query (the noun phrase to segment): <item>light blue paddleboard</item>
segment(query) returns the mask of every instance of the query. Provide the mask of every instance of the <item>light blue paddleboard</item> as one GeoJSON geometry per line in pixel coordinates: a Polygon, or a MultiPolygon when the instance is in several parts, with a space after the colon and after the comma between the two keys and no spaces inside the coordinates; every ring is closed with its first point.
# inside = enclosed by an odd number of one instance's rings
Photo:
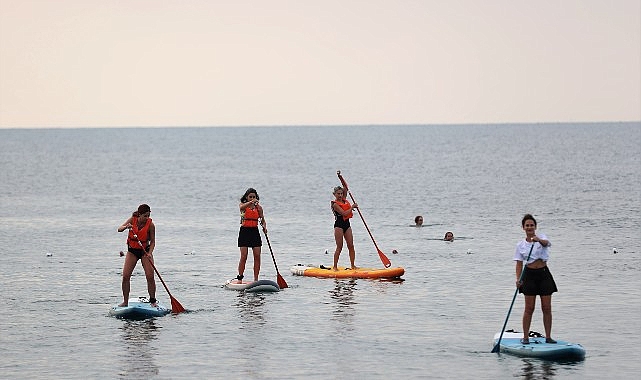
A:
{"type": "MultiPolygon", "coordinates": [[[[545,337],[529,337],[529,344],[524,344],[520,341],[523,336],[522,332],[505,331],[500,342],[500,352],[523,357],[530,357],[548,360],[561,361],[579,361],[584,359],[586,352],[582,345],[561,340],[557,340],[557,343],[545,343],[545,337]]],[[[500,333],[497,333],[494,337],[494,347],[499,339],[500,333]]]]}
{"type": "Polygon", "coordinates": [[[140,297],[138,298],[130,298],[128,301],[128,306],[118,306],[118,304],[111,307],[109,314],[118,318],[126,319],[139,320],[163,316],[171,312],[171,309],[166,307],[159,301],[156,304],[156,306],[152,306],[149,302],[146,297],[140,297]]]}
{"type": "Polygon", "coordinates": [[[266,280],[266,279],[255,281],[250,282],[240,281],[236,279],[232,279],[227,281],[225,285],[227,289],[237,290],[247,292],[277,292],[281,290],[277,283],[271,280],[266,280]]]}

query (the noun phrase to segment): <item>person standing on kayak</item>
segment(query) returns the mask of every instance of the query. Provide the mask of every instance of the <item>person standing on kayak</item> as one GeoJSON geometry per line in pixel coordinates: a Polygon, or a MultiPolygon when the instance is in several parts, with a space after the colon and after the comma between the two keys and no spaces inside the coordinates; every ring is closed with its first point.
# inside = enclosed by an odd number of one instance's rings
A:
{"type": "Polygon", "coordinates": [[[536,295],[540,296],[546,340],[546,343],[557,343],[551,336],[552,320],[552,306],[551,302],[552,294],[558,290],[552,275],[547,266],[547,262],[549,258],[549,250],[551,243],[545,234],[536,235],[537,223],[532,214],[526,214],[522,219],[522,227],[526,235],[524,239],[517,243],[514,258],[516,265],[516,284],[520,293],[524,294],[525,301],[524,312],[522,320],[523,334],[522,344],[529,344],[529,334],[532,317],[536,304],[536,295]],[[522,280],[520,278],[523,271],[522,280]]]}
{"type": "Polygon", "coordinates": [[[336,249],[334,255],[332,270],[337,271],[338,262],[343,246],[343,239],[347,243],[347,247],[349,252],[350,263],[352,269],[358,269],[355,265],[355,251],[353,241],[353,235],[349,219],[353,217],[353,213],[352,210],[358,207],[355,202],[352,206],[346,197],[347,189],[340,186],[334,187],[333,194],[336,198],[331,201],[331,208],[335,217],[334,228],[334,235],[336,243],[336,249]]]}
{"type": "Polygon", "coordinates": [[[254,281],[258,281],[261,264],[261,252],[262,240],[258,229],[259,219],[264,233],[267,233],[266,222],[263,209],[259,202],[259,197],[255,189],[249,187],[241,198],[239,207],[241,215],[241,224],[238,237],[238,246],[240,249],[240,259],[238,265],[238,273],[237,280],[242,281],[248,255],[249,247],[252,247],[253,259],[253,267],[254,281]]]}
{"type": "Polygon", "coordinates": [[[129,230],[127,241],[128,251],[125,258],[122,275],[122,285],[123,301],[119,306],[123,307],[128,305],[130,289],[130,280],[134,269],[139,259],[141,260],[147,282],[150,303],[153,307],[157,302],[155,297],[156,289],[153,266],[153,253],[155,246],[155,226],[150,216],[150,207],[146,204],[141,204],[135,212],[118,228],[118,232],[129,230]],[[141,246],[139,242],[142,242],[145,246],[141,246]]]}

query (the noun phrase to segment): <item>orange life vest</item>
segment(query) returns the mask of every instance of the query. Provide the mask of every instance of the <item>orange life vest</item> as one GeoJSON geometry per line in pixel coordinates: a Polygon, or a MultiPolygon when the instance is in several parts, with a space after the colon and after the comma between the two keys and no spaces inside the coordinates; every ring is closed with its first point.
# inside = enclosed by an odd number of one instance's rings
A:
{"type": "Polygon", "coordinates": [[[347,220],[353,217],[353,212],[349,209],[352,207],[351,206],[350,202],[346,199],[344,199],[343,202],[338,201],[334,200],[331,202],[338,204],[341,209],[346,210],[350,210],[350,211],[348,215],[344,216],[341,215],[334,210],[333,210],[336,217],[342,216],[343,220],[347,220]]]}
{"type": "Polygon", "coordinates": [[[132,221],[132,227],[129,231],[127,242],[128,246],[132,248],[142,249],[143,248],[138,242],[138,240],[148,246],[149,238],[149,234],[148,234],[152,219],[148,218],[145,224],[142,228],[138,229],[138,218],[134,218],[132,221]],[[134,238],[134,234],[137,235],[138,239],[134,238]]]}
{"type": "Polygon", "coordinates": [[[257,227],[258,225],[259,212],[257,207],[256,206],[253,210],[249,207],[248,207],[243,210],[245,211],[241,213],[241,225],[244,227],[257,227]]]}

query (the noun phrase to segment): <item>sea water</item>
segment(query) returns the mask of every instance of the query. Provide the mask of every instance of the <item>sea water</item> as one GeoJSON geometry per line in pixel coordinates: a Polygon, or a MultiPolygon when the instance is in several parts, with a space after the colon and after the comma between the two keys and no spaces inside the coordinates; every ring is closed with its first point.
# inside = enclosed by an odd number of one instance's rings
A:
{"type": "MultiPolygon", "coordinates": [[[[641,218],[641,123],[594,123],[586,124],[543,124],[204,128],[0,129],[0,284],[3,306],[0,316],[0,373],[2,378],[51,379],[122,378],[329,379],[490,379],[523,378],[572,379],[633,378],[641,374],[640,244],[641,218]],[[514,246],[524,236],[519,219],[528,212],[538,219],[538,229],[552,240],[550,267],[560,291],[553,296],[553,337],[583,344],[588,352],[584,362],[559,363],[492,354],[492,339],[506,319],[514,291],[514,246]],[[110,306],[121,301],[120,283],[126,235],[115,231],[141,202],[150,204],[156,229],[155,263],[170,292],[189,312],[146,321],[126,321],[107,316],[110,306]],[[334,245],[330,202],[340,169],[371,231],[371,238],[357,213],[352,220],[358,266],[382,268],[373,239],[395,266],[405,267],[404,281],[318,279],[291,275],[289,268],[297,263],[331,265],[334,245]],[[289,288],[277,293],[245,294],[223,288],[224,281],[236,275],[239,198],[249,186],[257,189],[264,208],[274,259],[289,288]],[[426,219],[422,228],[409,227],[417,214],[426,219]],[[446,231],[454,232],[454,242],[441,241],[446,231]]],[[[276,269],[267,245],[263,246],[261,278],[276,280],[276,269]]],[[[131,280],[132,296],[147,296],[143,269],[138,265],[131,280]]],[[[519,330],[524,300],[518,296],[506,327],[519,330]]],[[[168,293],[157,278],[158,298],[169,305],[168,293]]],[[[538,304],[531,329],[543,331],[538,304]]],[[[245,274],[251,276],[251,256],[245,274]]],[[[344,251],[340,264],[349,263],[344,251]]]]}

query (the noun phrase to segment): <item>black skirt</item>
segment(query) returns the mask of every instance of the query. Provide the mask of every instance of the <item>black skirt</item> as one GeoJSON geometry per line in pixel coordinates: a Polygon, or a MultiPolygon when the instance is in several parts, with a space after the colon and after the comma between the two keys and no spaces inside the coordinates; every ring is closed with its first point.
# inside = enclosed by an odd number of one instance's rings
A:
{"type": "Polygon", "coordinates": [[[240,229],[238,239],[238,247],[262,247],[262,242],[258,227],[245,227],[241,226],[240,229]]]}
{"type": "Polygon", "coordinates": [[[519,290],[520,293],[531,296],[542,295],[546,296],[558,291],[558,290],[552,275],[547,266],[539,269],[531,269],[526,267],[522,279],[523,283],[519,290]]]}

